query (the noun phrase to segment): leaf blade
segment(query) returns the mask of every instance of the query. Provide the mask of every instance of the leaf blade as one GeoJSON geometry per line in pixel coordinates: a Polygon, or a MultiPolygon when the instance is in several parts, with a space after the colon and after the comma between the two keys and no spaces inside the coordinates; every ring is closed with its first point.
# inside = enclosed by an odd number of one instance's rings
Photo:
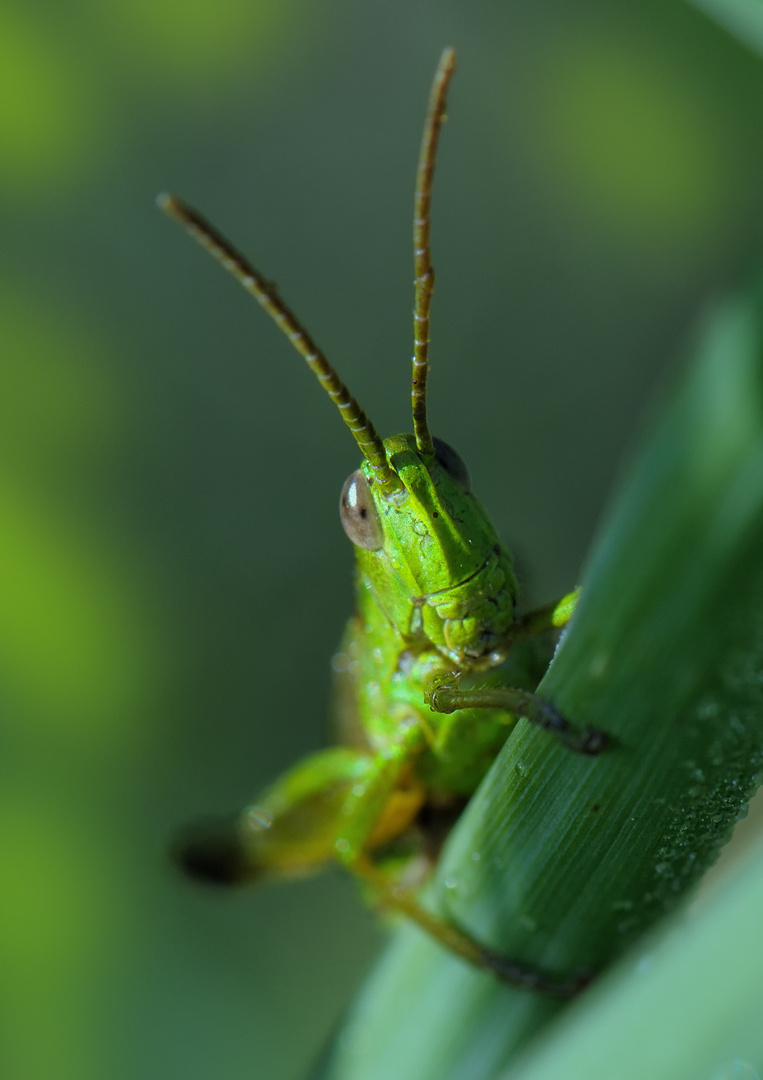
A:
{"type": "MultiPolygon", "coordinates": [[[[763,760],[763,311],[760,284],[721,305],[699,331],[692,370],[657,422],[611,514],[585,576],[583,600],[540,690],[577,723],[590,723],[613,734],[617,746],[597,760],[576,758],[522,722],[462,817],[444,855],[434,891],[438,908],[499,952],[556,971],[603,970],[682,898],[712,862],[755,789],[763,760]]],[[[405,930],[358,1002],[328,1074],[334,1078],[368,1080],[386,1076],[447,1080],[496,1076],[559,1009],[557,1004],[503,987],[442,954],[413,931],[405,930]]]]}

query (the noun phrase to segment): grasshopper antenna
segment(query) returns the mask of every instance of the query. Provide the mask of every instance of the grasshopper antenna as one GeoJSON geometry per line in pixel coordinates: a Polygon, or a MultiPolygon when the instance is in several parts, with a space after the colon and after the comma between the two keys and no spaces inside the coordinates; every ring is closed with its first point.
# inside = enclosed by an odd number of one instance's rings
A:
{"type": "Polygon", "coordinates": [[[212,225],[193,209],[172,195],[164,194],[157,197],[157,205],[178,223],[229,272],[233,275],[267,312],[302,356],[336,406],[354,438],[363,456],[372,468],[375,479],[388,497],[399,495],[403,489],[401,481],[388,463],[382,439],[365,413],[312,338],[281,298],[275,285],[264,278],[241,253],[236,250],[212,225]]]}
{"type": "Polygon", "coordinates": [[[430,214],[433,177],[440,132],[444,120],[448,87],[456,65],[456,50],[448,47],[443,52],[433,81],[423,135],[417,172],[413,227],[415,282],[414,323],[414,347],[412,369],[412,419],[417,448],[423,457],[431,459],[434,455],[434,442],[427,423],[426,388],[429,367],[428,362],[430,311],[435,278],[431,260],[430,237],[430,214]]]}

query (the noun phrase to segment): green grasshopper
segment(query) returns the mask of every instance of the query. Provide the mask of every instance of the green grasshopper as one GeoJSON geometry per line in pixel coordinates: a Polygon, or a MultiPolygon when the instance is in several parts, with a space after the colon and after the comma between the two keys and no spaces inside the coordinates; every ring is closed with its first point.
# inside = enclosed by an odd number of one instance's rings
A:
{"type": "Polygon", "coordinates": [[[202,217],[173,196],[161,195],[157,202],[241,282],[280,327],[316,375],[352,433],[364,460],[341,489],[340,512],[343,529],[355,547],[357,610],[349,622],[334,665],[339,673],[343,743],[301,760],[226,827],[188,838],[178,852],[182,866],[195,877],[222,883],[307,875],[336,860],[364,882],[382,906],[405,915],[464,959],[511,984],[564,999],[584,985],[584,976],[557,978],[492,952],[447,920],[428,911],[408,884],[405,868],[438,832],[432,822],[449,823],[475,790],[520,716],[552,733],[571,751],[596,756],[606,747],[606,736],[592,728],[578,733],[549,701],[501,681],[501,666],[515,643],[568,623],[577,594],[527,615],[516,614],[517,584],[509,554],[471,491],[468,470],[456,452],[429,432],[426,411],[430,310],[434,281],[429,239],[432,181],[448,86],[455,67],[455,50],[446,49],[435,74],[418,165],[414,217],[415,294],[412,411],[414,433],[382,438],[315,343],[269,282],[202,217]],[[476,674],[482,685],[461,686],[476,674]]]}

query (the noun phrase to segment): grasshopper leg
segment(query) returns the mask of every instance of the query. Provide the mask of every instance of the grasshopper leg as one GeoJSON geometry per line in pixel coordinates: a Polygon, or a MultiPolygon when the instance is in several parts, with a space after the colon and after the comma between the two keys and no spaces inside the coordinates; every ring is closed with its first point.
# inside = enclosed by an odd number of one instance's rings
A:
{"type": "Polygon", "coordinates": [[[346,866],[355,876],[372,889],[382,907],[405,916],[445,947],[476,967],[489,972],[510,986],[563,1000],[576,996],[591,980],[590,972],[580,972],[567,979],[556,978],[522,962],[508,959],[481,945],[465,932],[451,922],[437,916],[425,908],[413,893],[401,886],[376,866],[367,855],[361,855],[346,866]]]}
{"type": "Polygon", "coordinates": [[[519,616],[511,632],[511,640],[514,642],[549,631],[564,628],[569,622],[576,608],[580,595],[581,589],[577,588],[557,601],[519,616]]]}
{"type": "Polygon", "coordinates": [[[427,698],[433,711],[441,713],[451,713],[461,709],[486,709],[501,710],[522,717],[553,734],[562,745],[574,752],[594,757],[603,752],[611,744],[607,734],[591,726],[577,731],[559,710],[549,701],[531,692],[511,687],[494,687],[459,689],[454,683],[444,682],[434,688],[427,698]]]}
{"type": "MultiPolygon", "coordinates": [[[[554,735],[560,743],[573,752],[593,756],[601,754],[612,742],[604,732],[589,726],[580,731],[575,729],[565,716],[549,701],[534,693],[513,687],[459,688],[460,674],[456,673],[438,680],[425,699],[434,712],[448,714],[463,709],[486,709],[501,710],[527,720],[554,735]]],[[[564,628],[572,617],[580,595],[580,589],[576,589],[559,600],[520,616],[511,630],[511,645],[544,632],[564,628]]]]}
{"type": "MultiPolygon", "coordinates": [[[[348,865],[365,850],[380,847],[409,829],[426,797],[409,764],[410,746],[403,741],[373,755],[345,747],[335,747],[310,755],[285,773],[252,804],[231,820],[186,830],[175,846],[175,858],[185,872],[196,879],[223,885],[306,876],[319,871],[330,862],[348,865]]],[[[417,729],[411,727],[409,739],[421,739],[417,729]]]]}
{"type": "Polygon", "coordinates": [[[410,772],[407,746],[401,745],[388,754],[369,756],[344,748],[335,748],[310,756],[281,777],[261,798],[235,819],[209,829],[187,833],[175,851],[178,861],[189,875],[218,885],[232,885],[259,880],[297,877],[317,872],[330,862],[338,862],[373,891],[382,907],[406,916],[448,949],[480,969],[488,971],[510,985],[562,999],[574,996],[585,985],[582,975],[561,981],[518,961],[509,960],[484,947],[452,923],[427,910],[410,890],[375,864],[371,853],[408,830],[421,806],[425,794],[410,772]]]}

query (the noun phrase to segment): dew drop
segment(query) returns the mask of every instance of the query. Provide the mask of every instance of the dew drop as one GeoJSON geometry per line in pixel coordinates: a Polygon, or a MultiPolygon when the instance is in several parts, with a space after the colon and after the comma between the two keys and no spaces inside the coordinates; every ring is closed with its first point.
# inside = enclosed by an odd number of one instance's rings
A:
{"type": "Polygon", "coordinates": [[[591,662],[589,669],[591,677],[596,679],[602,677],[606,671],[609,663],[609,656],[605,653],[600,653],[595,656],[591,662]]]}
{"type": "Polygon", "coordinates": [[[271,816],[258,806],[252,806],[247,811],[246,817],[247,825],[256,831],[262,831],[268,828],[272,825],[272,820],[271,816]]]}

